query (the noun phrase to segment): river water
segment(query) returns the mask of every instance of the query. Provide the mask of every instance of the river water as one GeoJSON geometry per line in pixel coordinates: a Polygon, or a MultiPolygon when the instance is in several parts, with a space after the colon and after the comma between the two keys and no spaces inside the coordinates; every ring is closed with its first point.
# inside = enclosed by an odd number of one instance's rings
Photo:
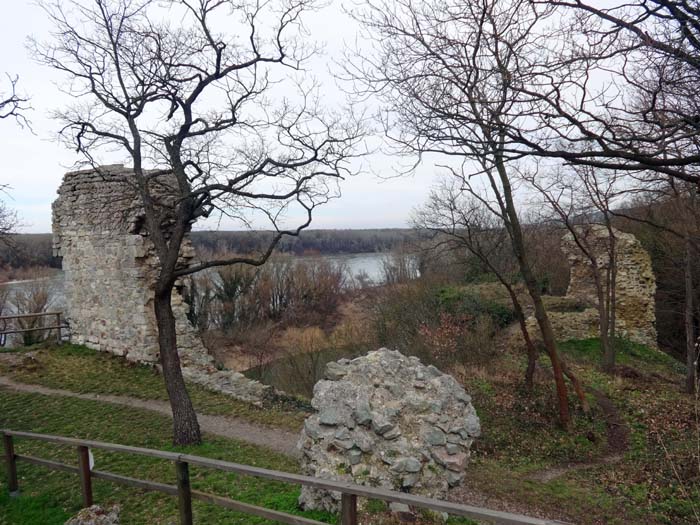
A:
{"type": "MultiPolygon", "coordinates": [[[[383,263],[387,254],[379,253],[359,253],[355,254],[321,255],[312,257],[302,256],[296,258],[300,261],[319,259],[325,260],[337,265],[342,265],[355,283],[367,285],[382,284],[383,280],[383,263]],[[363,279],[357,279],[358,275],[362,275],[363,279]]],[[[50,277],[29,281],[17,281],[0,284],[0,297],[3,291],[9,291],[10,295],[20,290],[28,290],[32,287],[41,286],[48,286],[51,300],[49,310],[63,310],[65,306],[64,281],[63,272],[58,272],[50,277]]],[[[5,315],[13,313],[11,304],[4,311],[5,315]]]]}

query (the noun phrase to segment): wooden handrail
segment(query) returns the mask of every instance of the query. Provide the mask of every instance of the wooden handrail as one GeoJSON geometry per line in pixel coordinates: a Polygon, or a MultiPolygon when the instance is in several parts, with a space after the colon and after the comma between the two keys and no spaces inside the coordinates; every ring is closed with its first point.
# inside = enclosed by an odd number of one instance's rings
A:
{"type": "Polygon", "coordinates": [[[4,336],[12,334],[30,333],[31,332],[57,330],[57,340],[60,342],[62,338],[61,330],[69,328],[61,320],[62,312],[37,312],[39,313],[20,314],[5,316],[0,316],[0,323],[3,323],[3,327],[0,331],[0,336],[4,336]],[[43,326],[24,328],[7,328],[6,321],[46,317],[51,316],[56,317],[55,325],[49,326],[43,326]]]}
{"type": "Polygon", "coordinates": [[[322,479],[261,468],[187,454],[37,433],[8,430],[0,430],[5,447],[5,459],[11,491],[18,492],[16,464],[17,460],[44,466],[51,469],[79,473],[84,501],[92,498],[91,478],[101,479],[145,489],[178,496],[180,500],[180,524],[192,524],[191,499],[196,499],[245,513],[294,525],[325,525],[324,523],[293,515],[254,506],[246,503],[189,489],[189,466],[193,465],[336,492],[341,493],[341,525],[357,525],[357,497],[393,502],[458,516],[484,520],[501,525],[565,525],[564,522],[530,517],[472,506],[453,503],[376,487],[369,487],[342,481],[322,479]],[[136,479],[110,473],[85,469],[88,448],[151,457],[175,462],[178,486],[136,479]],[[80,468],[34,457],[14,454],[13,437],[37,440],[55,444],[78,447],[80,468]]]}
{"type": "Polygon", "coordinates": [[[38,312],[36,313],[20,314],[12,315],[0,316],[0,321],[4,320],[17,319],[36,317],[51,316],[62,315],[62,312],[38,312]]]}

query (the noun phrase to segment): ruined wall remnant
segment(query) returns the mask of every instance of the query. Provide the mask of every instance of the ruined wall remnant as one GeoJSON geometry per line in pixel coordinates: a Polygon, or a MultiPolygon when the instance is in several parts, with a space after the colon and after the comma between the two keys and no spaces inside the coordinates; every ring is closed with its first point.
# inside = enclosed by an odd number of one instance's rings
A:
{"type": "MultiPolygon", "coordinates": [[[[639,343],[653,347],[657,346],[655,307],[656,282],[652,267],[651,258],[634,235],[614,229],[617,277],[616,282],[616,330],[618,335],[639,343]]],[[[570,283],[566,296],[579,300],[595,307],[597,299],[591,263],[574,241],[573,236],[569,233],[562,238],[562,248],[570,262],[570,283]]],[[[608,232],[605,227],[596,225],[579,232],[586,240],[586,244],[594,249],[603,277],[610,264],[608,249],[608,232]]]]}
{"type": "MultiPolygon", "coordinates": [[[[616,335],[653,348],[657,347],[655,308],[655,297],[656,285],[650,257],[634,235],[614,230],[617,241],[616,335]]],[[[570,281],[566,297],[543,296],[553,330],[558,340],[599,338],[599,314],[597,308],[597,296],[590,261],[575,242],[571,233],[563,236],[561,245],[570,265],[570,281]]],[[[594,226],[588,230],[588,244],[597,248],[596,255],[603,276],[609,263],[606,244],[607,230],[601,226],[594,226]]],[[[523,344],[522,335],[518,326],[512,326],[502,340],[502,345],[511,346],[523,344]]],[[[541,339],[538,324],[534,316],[529,316],[526,321],[529,333],[535,339],[541,339]]]]}
{"type": "MultiPolygon", "coordinates": [[[[156,323],[153,307],[154,286],[158,272],[158,260],[144,224],[143,212],[139,198],[131,184],[132,171],[119,164],[96,169],[67,173],[58,191],[59,198],[53,203],[53,235],[54,255],[62,258],[62,266],[65,274],[66,316],[70,324],[72,341],[94,349],[109,352],[137,362],[157,364],[159,360],[156,323]]],[[[259,402],[267,388],[232,371],[219,371],[187,318],[187,307],[179,293],[174,293],[172,302],[176,320],[178,348],[185,378],[242,399],[259,402]]],[[[185,239],[181,253],[181,264],[188,265],[195,256],[190,240],[185,239]]],[[[155,182],[165,199],[173,182],[171,176],[161,176],[155,182]]]]}
{"type": "MultiPolygon", "coordinates": [[[[469,396],[454,378],[441,372],[433,366],[425,366],[415,357],[407,357],[398,352],[383,348],[358,358],[329,363],[326,369],[326,378],[315,385],[312,406],[318,411],[306,419],[298,445],[302,455],[301,462],[304,473],[318,478],[351,481],[368,486],[395,489],[431,497],[445,498],[449,487],[458,485],[464,479],[472,442],[480,433],[480,422],[469,396]]],[[[338,511],[340,494],[303,487],[299,502],[304,508],[338,511]]]]}

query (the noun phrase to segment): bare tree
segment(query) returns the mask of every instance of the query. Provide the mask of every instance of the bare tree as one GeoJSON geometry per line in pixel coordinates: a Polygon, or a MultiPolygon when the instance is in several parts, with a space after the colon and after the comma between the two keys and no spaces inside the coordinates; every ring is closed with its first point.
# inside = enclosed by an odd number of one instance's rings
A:
{"type": "Polygon", "coordinates": [[[671,177],[661,178],[654,177],[647,191],[634,202],[631,210],[616,210],[615,214],[619,217],[626,219],[638,227],[651,227],[656,240],[658,257],[665,262],[659,270],[664,274],[669,274],[671,281],[676,284],[675,289],[663,289],[657,309],[675,317],[682,317],[682,324],[684,332],[684,349],[686,368],[685,390],[692,395],[697,388],[699,364],[697,326],[700,313],[698,309],[698,289],[697,276],[700,247],[700,210],[697,203],[697,186],[691,182],[679,181],[671,177]]]}
{"type": "Polygon", "coordinates": [[[620,173],[613,171],[598,170],[585,166],[580,166],[572,170],[557,170],[545,175],[538,174],[528,177],[528,183],[537,190],[550,214],[544,212],[545,220],[552,220],[566,230],[574,245],[587,260],[596,293],[596,301],[599,319],[599,334],[603,355],[602,368],[608,372],[613,372],[615,364],[617,254],[616,231],[613,227],[614,207],[626,193],[621,186],[620,173]]]}
{"type": "Polygon", "coordinates": [[[41,3],[55,28],[51,42],[33,44],[36,58],[68,77],[67,91],[77,100],[74,106],[56,114],[63,124],[62,136],[93,166],[100,164],[101,155],[116,151],[133,163],[133,187],[143,207],[145,225],[160,263],[154,299],[161,362],[174,418],[174,443],[179,444],[200,443],[201,433],[180,369],[171,299],[176,280],[207,268],[236,264],[262,265],[283,235],[296,235],[310,223],[314,208],[336,195],[335,181],[348,172],[347,162],[362,131],[357,121],[324,112],[316,90],[296,76],[316,50],[303,38],[302,15],[314,6],[311,0],[283,0],[267,3],[226,0],[97,0],[90,2],[46,0],[41,3]],[[270,242],[259,256],[214,258],[185,268],[179,263],[183,240],[195,221],[217,213],[249,225],[255,213],[269,221],[270,242]],[[288,226],[293,209],[303,217],[295,227],[288,226]],[[163,177],[167,177],[169,199],[162,200],[163,177]]]}
{"type": "Polygon", "coordinates": [[[528,391],[532,391],[535,371],[538,355],[538,350],[529,333],[526,322],[526,316],[516,288],[519,277],[519,271],[509,263],[514,260],[502,219],[494,215],[477,199],[461,190],[454,182],[443,181],[438,189],[432,191],[423,207],[416,211],[413,221],[414,227],[432,232],[432,241],[429,246],[432,251],[445,251],[469,254],[478,259],[489,272],[493,274],[509,295],[525,344],[528,360],[525,375],[525,384],[528,391]],[[504,254],[504,250],[511,252],[504,254]]]}
{"type": "MultiPolygon", "coordinates": [[[[12,247],[11,236],[16,230],[19,223],[17,212],[9,207],[7,205],[4,200],[0,200],[0,244],[3,244],[9,247],[12,247]]],[[[0,194],[5,193],[7,186],[3,185],[0,185],[0,194]]]]}
{"type": "MultiPolygon", "coordinates": [[[[0,120],[12,118],[21,126],[28,124],[25,114],[29,109],[28,103],[29,99],[18,94],[17,90],[18,76],[13,77],[7,74],[9,85],[9,90],[5,91],[0,91],[0,120]]],[[[0,200],[0,243],[10,246],[11,242],[11,234],[15,232],[18,225],[18,217],[16,211],[9,208],[3,200],[0,200]]],[[[5,184],[0,184],[0,194],[7,193],[9,187],[5,184]]]]}
{"type": "Polygon", "coordinates": [[[533,0],[535,4],[556,9],[560,20],[558,31],[542,42],[541,58],[533,81],[519,87],[521,98],[529,98],[529,107],[526,112],[531,118],[524,126],[508,128],[508,151],[512,154],[534,154],[592,167],[638,172],[648,170],[697,184],[700,180],[698,173],[685,168],[699,164],[700,108],[699,102],[700,58],[700,13],[695,2],[662,0],[634,0],[609,6],[582,0],[533,0]]]}
{"type": "MultiPolygon", "coordinates": [[[[539,356],[541,344],[534,341],[527,323],[526,311],[518,291],[518,284],[521,280],[518,260],[513,253],[507,229],[503,227],[503,217],[496,215],[483,204],[483,200],[474,197],[473,190],[466,191],[454,183],[445,182],[438,190],[431,192],[427,203],[415,214],[414,223],[416,227],[430,231],[433,235],[431,248],[435,250],[465,251],[477,258],[507,291],[517,321],[524,341],[527,354],[527,364],[524,377],[527,390],[532,392],[534,385],[534,374],[539,356]]],[[[589,413],[589,406],[582,384],[562,359],[561,364],[563,372],[570,380],[585,412],[589,413]]]]}
{"type": "Polygon", "coordinates": [[[554,374],[560,423],[566,427],[570,420],[568,393],[561,360],[552,328],[526,248],[516,195],[518,160],[522,154],[509,155],[508,133],[529,116],[523,113],[528,100],[522,100],[520,86],[529,83],[544,35],[538,31],[550,11],[525,0],[504,3],[491,0],[468,2],[453,0],[416,3],[406,0],[392,2],[376,0],[354,14],[367,29],[367,37],[377,45],[375,55],[349,67],[348,71],[361,95],[378,94],[383,102],[381,118],[387,135],[401,152],[419,156],[438,155],[446,160],[446,167],[464,189],[469,192],[501,220],[518,263],[519,270],[532,301],[535,315],[554,374]],[[484,189],[478,188],[478,181],[483,181],[484,189]]]}
{"type": "Polygon", "coordinates": [[[18,76],[13,77],[7,74],[9,85],[9,89],[0,92],[0,119],[14,118],[20,125],[29,124],[24,114],[30,109],[28,105],[29,99],[17,93],[17,84],[19,80],[18,76]]]}

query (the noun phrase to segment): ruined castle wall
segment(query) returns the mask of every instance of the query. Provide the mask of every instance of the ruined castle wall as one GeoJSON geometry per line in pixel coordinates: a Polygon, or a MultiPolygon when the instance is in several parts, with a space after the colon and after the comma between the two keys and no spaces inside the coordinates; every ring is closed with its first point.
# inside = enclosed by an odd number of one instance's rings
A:
{"type": "MultiPolygon", "coordinates": [[[[153,305],[155,284],[158,273],[158,260],[152,243],[145,228],[140,200],[130,182],[131,171],[119,165],[66,173],[53,206],[54,255],[61,257],[65,274],[66,316],[70,325],[72,341],[94,349],[108,352],[136,362],[155,364],[159,362],[157,328],[153,305]]],[[[187,306],[179,293],[174,293],[172,303],[176,320],[178,349],[185,378],[239,398],[254,401],[261,399],[267,387],[247,379],[235,372],[217,370],[211,357],[187,318],[187,306]]],[[[195,254],[187,238],[180,255],[182,265],[189,265],[195,254]]],[[[161,185],[165,193],[169,184],[166,178],[161,185]]]]}
{"type": "MultiPolygon", "coordinates": [[[[616,275],[616,329],[618,334],[635,342],[653,347],[657,346],[655,307],[656,283],[649,254],[644,249],[634,235],[614,229],[617,276],[616,275]]],[[[566,234],[562,240],[562,248],[567,256],[570,264],[570,283],[566,296],[583,301],[595,307],[597,299],[591,263],[576,244],[571,234],[566,234]]],[[[580,233],[585,236],[588,245],[594,249],[603,277],[610,264],[607,246],[608,240],[608,230],[602,226],[594,226],[580,233]]]]}

